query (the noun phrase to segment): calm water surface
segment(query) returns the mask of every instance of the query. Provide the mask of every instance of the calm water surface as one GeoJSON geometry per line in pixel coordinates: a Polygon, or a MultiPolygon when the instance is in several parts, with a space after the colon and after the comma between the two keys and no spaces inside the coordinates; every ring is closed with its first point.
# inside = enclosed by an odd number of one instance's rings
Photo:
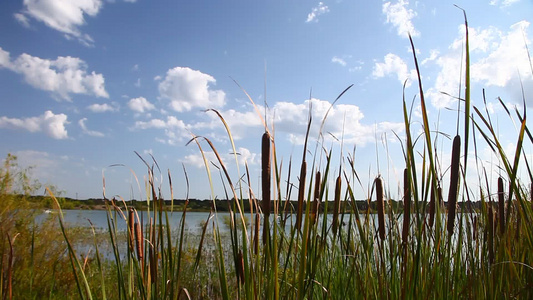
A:
{"type": "MultiPolygon", "coordinates": [[[[95,229],[106,230],[108,229],[107,211],[103,210],[63,210],[65,224],[68,226],[77,227],[89,227],[91,223],[94,225],[95,229]]],[[[208,219],[209,213],[207,212],[187,212],[186,217],[186,229],[190,232],[200,232],[202,224],[208,219]]],[[[177,229],[182,216],[182,212],[175,212],[173,213],[168,213],[168,217],[171,229],[177,229]]],[[[126,230],[126,223],[120,214],[116,214],[117,230],[126,230]]],[[[148,223],[149,217],[146,211],[138,211],[139,216],[145,225],[148,223]]],[[[41,214],[38,218],[53,217],[57,217],[57,211],[52,211],[41,214]]],[[[229,217],[229,213],[218,213],[219,222],[223,224],[223,219],[220,218],[229,217]]],[[[166,224],[165,217],[163,213],[163,223],[166,224]]]]}

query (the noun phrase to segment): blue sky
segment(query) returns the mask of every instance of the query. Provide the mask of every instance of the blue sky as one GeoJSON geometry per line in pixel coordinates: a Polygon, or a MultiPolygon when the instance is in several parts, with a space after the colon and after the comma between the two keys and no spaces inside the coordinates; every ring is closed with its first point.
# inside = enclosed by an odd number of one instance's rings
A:
{"type": "MultiPolygon", "coordinates": [[[[257,182],[260,172],[260,142],[263,129],[261,121],[247,97],[233,81],[237,81],[249,94],[263,113],[266,98],[268,124],[274,127],[278,158],[285,172],[291,155],[295,165],[300,161],[309,105],[312,101],[313,123],[308,161],[312,161],[321,120],[335,98],[349,85],[355,84],[331,110],[325,125],[324,146],[340,157],[340,143],[332,137],[343,138],[344,156],[356,146],[356,165],[363,178],[372,178],[381,172],[388,179],[393,193],[403,166],[400,145],[393,132],[403,138],[402,113],[402,85],[407,79],[406,98],[410,100],[419,94],[413,59],[407,34],[411,33],[417,50],[432,126],[453,135],[455,131],[456,100],[443,92],[459,97],[464,35],[464,18],[456,3],[467,11],[471,41],[473,105],[482,106],[481,91],[485,88],[489,110],[499,122],[500,134],[506,148],[512,150],[517,132],[498,104],[497,97],[512,106],[522,106],[521,81],[527,99],[533,99],[533,79],[526,44],[531,50],[533,2],[524,0],[449,1],[269,1],[26,0],[0,2],[0,155],[17,154],[21,166],[33,166],[33,176],[44,184],[53,184],[67,196],[85,198],[102,196],[102,177],[106,178],[106,196],[145,199],[144,184],[146,169],[134,150],[151,163],[150,153],[155,157],[164,175],[156,174],[158,183],[162,183],[163,193],[168,199],[167,168],[172,172],[175,198],[185,197],[184,166],[190,179],[190,196],[196,198],[224,197],[216,167],[210,166],[215,175],[215,190],[211,193],[198,147],[186,144],[193,134],[211,139],[236,180],[244,173],[244,161],[249,166],[252,189],[258,194],[257,182]],[[203,111],[210,108],[217,109],[230,125],[239,154],[239,171],[223,126],[215,113],[203,111]],[[134,178],[134,172],[140,183],[140,190],[134,178]]],[[[451,145],[444,137],[440,146],[444,164],[451,145]]],[[[415,98],[414,123],[420,125],[419,100],[415,98]]],[[[480,145],[484,161],[492,161],[489,149],[480,145]]],[[[201,144],[209,159],[216,162],[206,143],[201,144]]],[[[356,193],[360,196],[369,193],[365,187],[356,193]]]]}

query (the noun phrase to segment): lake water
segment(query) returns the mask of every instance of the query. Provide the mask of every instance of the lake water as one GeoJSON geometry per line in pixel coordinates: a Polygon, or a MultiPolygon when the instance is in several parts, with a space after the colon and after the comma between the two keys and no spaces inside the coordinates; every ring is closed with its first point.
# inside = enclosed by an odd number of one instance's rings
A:
{"type": "MultiPolygon", "coordinates": [[[[63,210],[64,220],[65,224],[70,227],[89,227],[92,223],[96,230],[108,230],[108,220],[107,211],[103,210],[63,210]]],[[[186,230],[192,233],[201,232],[201,227],[204,222],[208,220],[209,212],[186,212],[186,230]]],[[[172,213],[168,212],[168,217],[171,229],[177,229],[182,217],[182,212],[176,212],[172,213]]],[[[126,230],[127,225],[120,214],[116,214],[116,223],[118,231],[126,230]]],[[[144,224],[148,224],[149,217],[146,211],[138,211],[139,218],[142,218],[144,224]]],[[[57,217],[58,211],[51,211],[51,213],[44,213],[37,218],[40,219],[47,217],[57,217]]],[[[229,213],[218,213],[219,222],[223,225],[223,219],[225,216],[229,217],[229,213]]],[[[165,217],[163,213],[163,224],[166,224],[165,217]]]]}

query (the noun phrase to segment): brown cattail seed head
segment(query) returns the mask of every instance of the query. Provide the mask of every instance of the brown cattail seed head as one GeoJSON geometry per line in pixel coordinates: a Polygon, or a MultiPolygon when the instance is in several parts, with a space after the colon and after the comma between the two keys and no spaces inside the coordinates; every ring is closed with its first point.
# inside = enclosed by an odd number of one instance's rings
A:
{"type": "Polygon", "coordinates": [[[134,230],[136,247],[138,260],[141,262],[143,261],[143,241],[142,229],[141,225],[137,222],[135,222],[134,230]]]}
{"type": "Polygon", "coordinates": [[[237,276],[240,281],[241,284],[244,284],[245,279],[244,268],[244,263],[242,250],[239,250],[238,254],[237,255],[237,276]]]}
{"type": "Polygon", "coordinates": [[[500,234],[504,235],[505,229],[505,204],[504,193],[503,178],[499,176],[498,181],[498,221],[500,230],[500,234]]]}
{"type": "Polygon", "coordinates": [[[262,208],[264,216],[263,237],[263,242],[264,244],[268,241],[269,227],[269,217],[271,209],[271,176],[270,147],[271,145],[270,140],[270,136],[267,131],[262,135],[262,154],[261,158],[262,162],[262,208]]]}
{"type": "Polygon", "coordinates": [[[338,176],[336,182],[335,189],[334,202],[333,221],[332,226],[334,234],[338,233],[337,232],[339,219],[338,221],[338,219],[340,212],[340,203],[341,183],[341,178],[342,177],[338,176]]]}
{"type": "Polygon", "coordinates": [[[134,233],[134,212],[135,212],[133,208],[130,208],[129,210],[128,217],[128,221],[127,219],[128,224],[128,228],[129,244],[130,250],[133,251],[134,233]]]}
{"type": "Polygon", "coordinates": [[[458,193],[459,181],[459,172],[460,154],[460,150],[461,140],[459,135],[456,135],[453,141],[452,152],[452,158],[450,172],[450,186],[448,198],[448,220],[447,227],[449,235],[453,234],[458,193]]]}
{"type": "Polygon", "coordinates": [[[383,183],[381,177],[377,177],[375,180],[376,197],[377,201],[378,219],[378,228],[380,237],[383,241],[385,238],[385,217],[384,198],[383,183]]]}
{"type": "Polygon", "coordinates": [[[320,202],[320,194],[321,178],[321,174],[319,170],[316,174],[315,179],[315,185],[313,203],[311,215],[312,222],[316,222],[318,214],[320,202]]]}

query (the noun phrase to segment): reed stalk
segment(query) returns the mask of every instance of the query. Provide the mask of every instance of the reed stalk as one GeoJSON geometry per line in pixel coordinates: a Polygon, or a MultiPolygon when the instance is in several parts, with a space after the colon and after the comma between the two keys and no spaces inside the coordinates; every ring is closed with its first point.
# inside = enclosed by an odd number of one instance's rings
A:
{"type": "Polygon", "coordinates": [[[404,208],[403,215],[402,238],[402,242],[403,244],[407,244],[409,232],[410,224],[411,202],[411,196],[409,174],[409,170],[405,168],[404,173],[404,208]]]}

